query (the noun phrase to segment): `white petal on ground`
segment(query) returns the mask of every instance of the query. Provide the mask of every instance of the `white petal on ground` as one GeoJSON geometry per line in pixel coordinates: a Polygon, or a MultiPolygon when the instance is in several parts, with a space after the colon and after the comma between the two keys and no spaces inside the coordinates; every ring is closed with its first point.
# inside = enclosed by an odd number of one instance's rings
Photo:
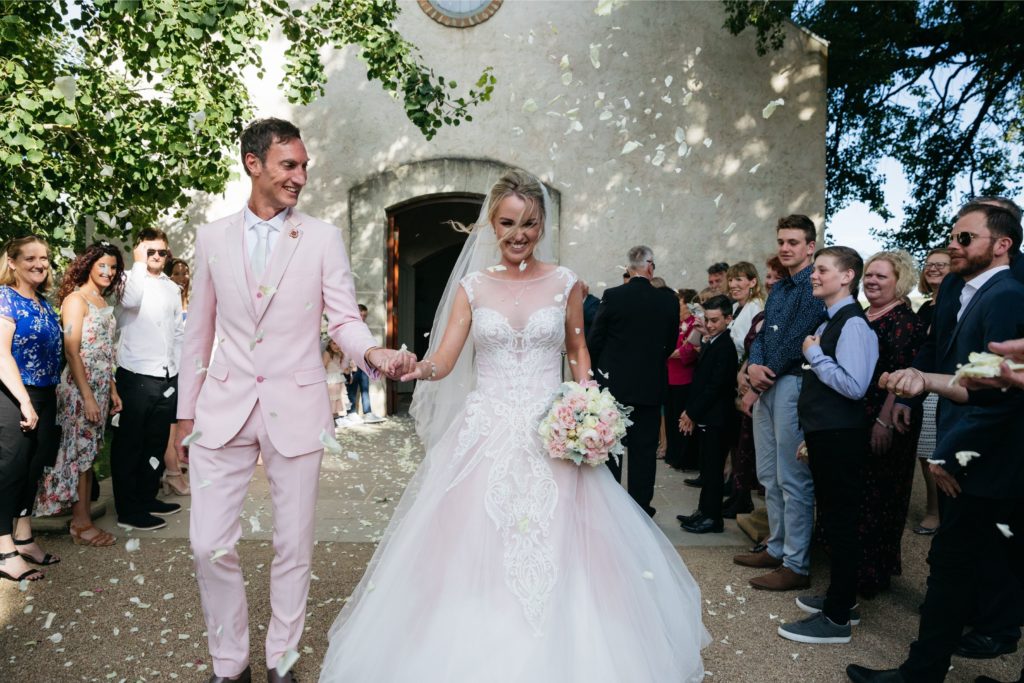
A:
{"type": "Polygon", "coordinates": [[[716,208],[719,207],[721,200],[723,196],[722,192],[715,197],[714,202],[716,208]]]}
{"type": "Polygon", "coordinates": [[[126,541],[125,546],[125,550],[130,553],[138,551],[140,548],[140,539],[136,538],[131,538],[126,541]]]}
{"type": "Polygon", "coordinates": [[[689,151],[689,146],[684,142],[679,145],[677,153],[677,157],[684,157],[689,151]]]}
{"type": "Polygon", "coordinates": [[[332,434],[329,434],[326,430],[322,430],[319,437],[320,442],[329,453],[336,454],[340,454],[342,450],[342,447],[332,434]]]}
{"type": "Polygon", "coordinates": [[[355,461],[359,461],[360,457],[358,453],[354,451],[348,451],[346,455],[348,459],[355,461]]]}
{"type": "Polygon", "coordinates": [[[733,222],[729,224],[729,225],[723,232],[723,234],[727,235],[731,233],[736,227],[737,223],[733,222]]]}
{"type": "Polygon", "coordinates": [[[671,85],[673,81],[673,75],[669,75],[665,77],[664,82],[666,88],[671,86],[671,85]]]}
{"type": "Polygon", "coordinates": [[[1009,539],[1014,535],[1010,528],[1007,524],[997,523],[996,525],[997,529],[1001,532],[1004,537],[1009,539]]]}
{"type": "Polygon", "coordinates": [[[623,147],[621,154],[623,155],[628,154],[634,151],[638,148],[642,146],[642,144],[638,142],[634,141],[627,141],[623,147]]]}
{"type": "Polygon", "coordinates": [[[48,629],[51,627],[56,615],[56,612],[49,612],[44,624],[43,628],[48,629]]]}
{"type": "Polygon", "coordinates": [[[562,80],[563,85],[568,86],[572,83],[573,76],[571,71],[566,71],[568,72],[563,73],[561,77],[561,82],[562,80]]]}
{"type": "Polygon", "coordinates": [[[980,453],[972,451],[960,451],[956,453],[956,458],[959,463],[962,467],[966,467],[973,458],[980,457],[980,453]]]}
{"type": "Polygon", "coordinates": [[[257,533],[263,531],[259,519],[255,516],[249,516],[249,522],[251,526],[253,533],[257,533]]]}
{"type": "Polygon", "coordinates": [[[569,56],[565,53],[560,60],[560,68],[563,70],[570,70],[570,65],[569,56]]]}
{"type": "Polygon", "coordinates": [[[167,593],[162,596],[165,601],[171,600],[175,597],[174,593],[167,593]]]}
{"type": "Polygon", "coordinates": [[[751,174],[755,174],[759,168],[759,166],[762,164],[758,163],[749,169],[749,173],[751,174]]]}
{"type": "Polygon", "coordinates": [[[87,591],[82,591],[79,593],[79,597],[94,597],[96,594],[92,591],[85,590],[87,591]]]}
{"type": "Polygon", "coordinates": [[[677,143],[681,143],[685,142],[685,130],[681,127],[676,127],[675,131],[674,138],[677,143]]]}
{"type": "Polygon", "coordinates": [[[703,145],[709,149],[712,145],[712,140],[710,137],[706,137],[703,141],[703,145]]]}
{"type": "Polygon", "coordinates": [[[532,113],[537,111],[538,107],[537,103],[534,99],[530,98],[525,101],[522,106],[522,111],[525,113],[532,113]]]}
{"type": "Polygon", "coordinates": [[[598,0],[597,6],[594,11],[595,14],[599,16],[606,16],[610,15],[616,3],[616,0],[598,0]]]}
{"type": "Polygon", "coordinates": [[[611,119],[613,117],[613,113],[609,110],[605,109],[607,110],[602,111],[599,116],[599,120],[604,121],[611,119]]]}
{"type": "Polygon", "coordinates": [[[181,440],[181,446],[191,446],[194,441],[199,438],[204,434],[197,429],[193,429],[191,434],[190,434],[181,440]]]}
{"type": "Polygon", "coordinates": [[[600,55],[599,50],[601,46],[600,44],[590,44],[589,49],[589,53],[590,59],[592,66],[596,69],[600,68],[600,55]]]}
{"type": "Polygon", "coordinates": [[[766,119],[770,118],[774,112],[779,106],[783,106],[785,102],[783,98],[779,98],[769,102],[762,110],[762,117],[766,119]]]}
{"type": "Polygon", "coordinates": [[[665,161],[665,155],[664,151],[660,150],[655,153],[655,154],[651,161],[652,165],[659,166],[665,161]]]}
{"type": "Polygon", "coordinates": [[[687,106],[690,102],[692,100],[693,94],[692,92],[686,92],[681,101],[682,106],[687,106]]]}
{"type": "Polygon", "coordinates": [[[283,677],[288,673],[300,657],[300,655],[294,650],[289,649],[280,658],[276,666],[276,670],[278,675],[283,677]]]}
{"type": "Polygon", "coordinates": [[[56,644],[62,642],[63,638],[61,633],[57,632],[49,636],[47,639],[56,644]]]}

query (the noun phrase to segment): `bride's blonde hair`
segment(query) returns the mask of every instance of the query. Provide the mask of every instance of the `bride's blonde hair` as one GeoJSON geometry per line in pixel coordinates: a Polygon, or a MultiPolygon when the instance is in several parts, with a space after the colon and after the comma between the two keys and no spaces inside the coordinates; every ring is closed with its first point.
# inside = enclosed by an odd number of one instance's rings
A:
{"type": "MultiPolygon", "coordinates": [[[[499,206],[503,200],[511,196],[515,196],[523,200],[526,205],[516,224],[520,227],[528,217],[536,214],[541,227],[541,236],[543,236],[545,216],[544,191],[541,182],[534,176],[520,169],[511,168],[507,170],[491,188],[487,196],[488,208],[487,223],[493,227],[499,206]]],[[[479,225],[474,223],[467,226],[453,221],[451,225],[457,230],[464,232],[470,232],[479,225]]],[[[502,241],[508,241],[513,237],[514,232],[508,231],[502,241]]]]}

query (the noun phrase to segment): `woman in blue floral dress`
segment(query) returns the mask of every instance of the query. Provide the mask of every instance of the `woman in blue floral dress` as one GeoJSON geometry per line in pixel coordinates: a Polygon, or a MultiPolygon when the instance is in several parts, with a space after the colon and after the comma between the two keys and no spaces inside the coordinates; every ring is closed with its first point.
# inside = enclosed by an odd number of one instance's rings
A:
{"type": "Polygon", "coordinates": [[[91,246],[68,267],[57,297],[64,329],[67,365],[57,389],[58,418],[62,429],[61,443],[55,466],[46,473],[36,501],[35,512],[37,516],[60,514],[71,508],[70,533],[75,544],[90,546],[111,546],[117,541],[114,536],[92,525],[89,505],[93,476],[92,465],[101,447],[107,416],[120,410],[120,400],[113,382],[115,320],[112,308],[104,297],[112,296],[118,301],[123,287],[123,259],[118,249],[107,242],[91,246]]]}
{"type": "Polygon", "coordinates": [[[47,243],[35,235],[8,241],[0,255],[0,578],[16,581],[42,579],[44,573],[25,564],[52,565],[60,559],[43,551],[33,539],[30,517],[40,478],[45,467],[53,465],[57,451],[56,406],[56,386],[59,382],[62,336],[58,317],[44,296],[52,281],[47,243]]]}

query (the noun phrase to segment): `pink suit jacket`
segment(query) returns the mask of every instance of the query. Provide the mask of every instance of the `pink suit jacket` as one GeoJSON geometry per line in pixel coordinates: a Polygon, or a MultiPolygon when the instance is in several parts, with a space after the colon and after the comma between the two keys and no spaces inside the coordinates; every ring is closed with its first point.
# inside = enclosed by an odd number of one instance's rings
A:
{"type": "Polygon", "coordinates": [[[377,374],[365,366],[364,353],[377,343],[359,316],[351,271],[339,229],[292,209],[278,238],[262,280],[258,283],[250,272],[243,237],[243,211],[200,227],[197,232],[191,295],[178,386],[178,419],[195,419],[196,443],[211,450],[222,447],[240,431],[257,401],[273,447],[288,458],[321,450],[320,432],[334,433],[320,346],[321,315],[326,312],[330,337],[373,378],[377,374]],[[214,360],[210,361],[215,335],[218,343],[214,360]]]}

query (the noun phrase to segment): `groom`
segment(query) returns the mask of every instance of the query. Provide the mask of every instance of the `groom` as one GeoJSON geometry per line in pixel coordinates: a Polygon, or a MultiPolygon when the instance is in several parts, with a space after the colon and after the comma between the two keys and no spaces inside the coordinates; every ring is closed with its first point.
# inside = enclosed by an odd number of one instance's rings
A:
{"type": "Polygon", "coordinates": [[[334,432],[319,344],[322,314],[326,313],[330,337],[373,378],[381,371],[392,378],[413,370],[414,355],[380,348],[361,319],[354,296],[354,285],[339,229],[293,209],[306,182],[309,159],[297,128],[287,121],[270,118],[252,122],[241,134],[241,156],[253,189],[244,210],[198,229],[189,316],[184,342],[178,400],[178,451],[183,453],[183,438],[189,435],[192,500],[190,536],[214,669],[212,681],[250,681],[247,605],[236,544],[241,536],[240,513],[258,456],[262,455],[273,503],[275,556],[271,571],[271,619],[265,640],[269,682],[294,680],[290,671],[281,677],[274,668],[287,651],[296,650],[303,629],[312,558],[315,504],[325,436],[334,432]],[[216,334],[218,352],[210,360],[216,334]]]}

